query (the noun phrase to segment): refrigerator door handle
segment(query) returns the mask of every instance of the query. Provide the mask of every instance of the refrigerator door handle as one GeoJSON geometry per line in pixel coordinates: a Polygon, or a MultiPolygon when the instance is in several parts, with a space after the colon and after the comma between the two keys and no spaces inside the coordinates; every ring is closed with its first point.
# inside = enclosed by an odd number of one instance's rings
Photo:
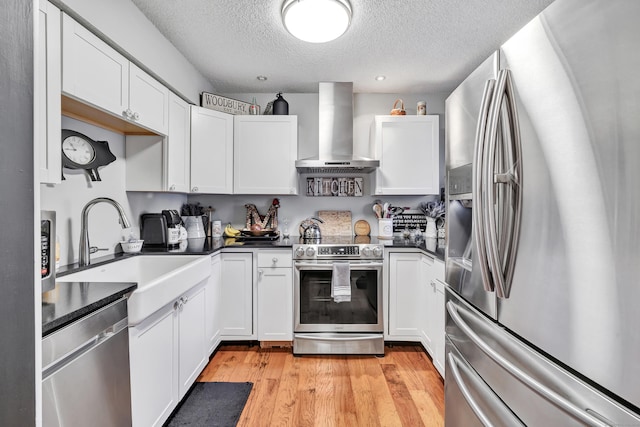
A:
{"type": "Polygon", "coordinates": [[[482,180],[483,192],[483,210],[488,263],[495,283],[496,293],[499,298],[508,298],[514,272],[522,209],[522,162],[520,132],[510,70],[502,69],[499,74],[492,100],[487,129],[487,145],[484,152],[483,165],[484,172],[482,180]],[[507,189],[503,190],[499,199],[500,206],[496,207],[496,185],[506,185],[507,189]],[[507,172],[496,172],[496,151],[501,155],[498,162],[503,168],[508,168],[507,172]],[[500,123],[506,136],[500,139],[502,145],[498,151],[498,130],[500,123]],[[497,211],[502,213],[500,220],[502,227],[498,227],[497,211]],[[502,110],[504,105],[507,110],[502,110]]]}
{"type": "Polygon", "coordinates": [[[450,369],[450,373],[453,379],[467,403],[474,413],[484,426],[494,426],[494,420],[490,419],[482,410],[480,406],[473,397],[467,385],[463,379],[460,370],[464,371],[466,376],[470,379],[475,390],[487,396],[487,400],[491,405],[495,415],[501,414],[501,425],[518,426],[525,426],[502,402],[499,398],[490,396],[495,395],[491,389],[472,371],[461,362],[451,351],[448,355],[448,360],[450,369]]]}
{"type": "Polygon", "coordinates": [[[485,84],[480,109],[474,149],[472,192],[474,207],[472,211],[472,227],[474,239],[476,243],[476,255],[481,272],[483,287],[486,292],[494,292],[494,285],[490,275],[486,253],[486,242],[483,224],[484,216],[482,187],[482,178],[484,171],[483,155],[485,150],[485,138],[488,115],[495,86],[495,79],[489,79],[485,84]]]}
{"type": "Polygon", "coordinates": [[[453,321],[470,340],[497,364],[508,373],[539,395],[579,420],[591,426],[606,427],[614,427],[610,424],[606,423],[585,410],[577,406],[568,400],[552,390],[548,388],[527,374],[496,351],[478,335],[474,331],[462,318],[458,311],[459,310],[467,312],[469,316],[474,316],[474,314],[450,301],[446,302],[446,308],[453,321]]]}

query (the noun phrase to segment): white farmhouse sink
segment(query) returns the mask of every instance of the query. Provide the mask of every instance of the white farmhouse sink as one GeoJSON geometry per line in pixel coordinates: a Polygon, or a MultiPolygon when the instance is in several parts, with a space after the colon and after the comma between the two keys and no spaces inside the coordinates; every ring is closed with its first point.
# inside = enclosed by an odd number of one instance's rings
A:
{"type": "Polygon", "coordinates": [[[130,325],[136,325],[154,312],[177,299],[188,290],[210,276],[211,268],[209,256],[165,255],[140,255],[122,260],[101,265],[57,278],[57,282],[136,282],[138,286],[128,300],[128,317],[130,325]]]}

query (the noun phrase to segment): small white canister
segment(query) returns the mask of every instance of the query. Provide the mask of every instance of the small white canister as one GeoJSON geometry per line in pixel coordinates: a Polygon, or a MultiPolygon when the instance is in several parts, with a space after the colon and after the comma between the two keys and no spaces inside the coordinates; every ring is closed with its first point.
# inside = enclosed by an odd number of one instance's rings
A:
{"type": "Polygon", "coordinates": [[[379,218],[379,224],[378,237],[381,239],[393,239],[393,218],[379,218]]]}
{"type": "Polygon", "coordinates": [[[417,110],[416,108],[417,113],[415,114],[420,115],[426,115],[426,102],[424,101],[419,101],[417,104],[417,110]]]}

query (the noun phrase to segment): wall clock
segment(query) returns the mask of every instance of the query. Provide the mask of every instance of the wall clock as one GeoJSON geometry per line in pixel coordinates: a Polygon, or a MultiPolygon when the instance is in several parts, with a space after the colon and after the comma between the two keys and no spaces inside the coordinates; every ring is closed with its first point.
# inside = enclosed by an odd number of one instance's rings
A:
{"type": "Polygon", "coordinates": [[[88,175],[92,181],[102,181],[98,171],[98,167],[105,166],[112,162],[116,159],[115,155],[111,152],[107,141],[96,141],[85,135],[72,130],[62,129],[62,165],[67,168],[84,170],[88,175]]]}

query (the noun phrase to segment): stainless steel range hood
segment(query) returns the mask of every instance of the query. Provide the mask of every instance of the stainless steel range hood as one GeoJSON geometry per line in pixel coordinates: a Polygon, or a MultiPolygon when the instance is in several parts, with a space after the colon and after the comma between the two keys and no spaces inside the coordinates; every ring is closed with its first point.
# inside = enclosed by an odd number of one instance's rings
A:
{"type": "Polygon", "coordinates": [[[300,173],[370,173],[379,166],[379,161],[367,158],[353,156],[353,82],[319,82],[319,157],[296,160],[296,167],[300,173]]]}

